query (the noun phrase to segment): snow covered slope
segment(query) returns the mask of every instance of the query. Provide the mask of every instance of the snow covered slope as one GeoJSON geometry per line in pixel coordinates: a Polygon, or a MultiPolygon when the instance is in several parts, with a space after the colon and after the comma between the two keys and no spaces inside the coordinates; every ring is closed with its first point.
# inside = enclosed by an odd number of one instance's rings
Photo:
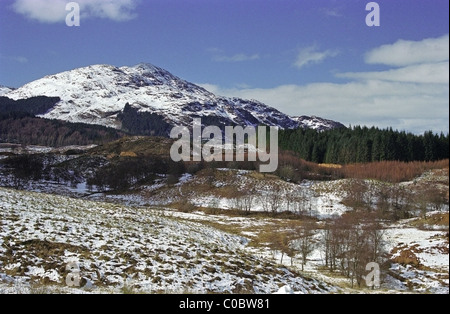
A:
{"type": "Polygon", "coordinates": [[[301,127],[305,128],[309,128],[321,131],[326,130],[328,130],[336,128],[341,128],[345,127],[344,125],[338,122],[314,116],[302,116],[298,117],[293,117],[294,120],[298,122],[301,127]]]}
{"type": "Polygon", "coordinates": [[[300,126],[308,127],[314,124],[315,127],[328,128],[328,124],[320,125],[307,119],[296,120],[260,102],[217,96],[201,87],[183,80],[160,68],[149,64],[139,64],[132,67],[116,67],[109,65],[95,65],[47,76],[8,93],[7,97],[14,99],[28,98],[34,96],[58,96],[62,100],[51,110],[43,116],[45,118],[104,125],[117,128],[121,127],[117,117],[127,103],[140,112],[147,112],[159,114],[167,122],[172,125],[191,125],[193,116],[206,118],[204,124],[221,124],[258,125],[262,124],[284,128],[296,128],[300,126]]]}
{"type": "Polygon", "coordinates": [[[12,91],[14,90],[10,88],[2,85],[0,85],[0,96],[3,96],[12,91]]]}
{"type": "Polygon", "coordinates": [[[34,283],[51,289],[60,289],[66,292],[92,291],[97,292],[122,292],[126,289],[137,292],[194,293],[220,292],[235,293],[272,293],[278,291],[280,286],[288,285],[300,293],[326,293],[338,291],[331,286],[313,279],[307,279],[254,254],[247,246],[247,239],[229,234],[199,223],[172,217],[164,212],[147,208],[136,208],[104,203],[99,203],[57,196],[10,190],[0,189],[0,293],[11,292],[11,287],[29,286],[34,283]],[[67,265],[75,265],[79,268],[80,284],[83,289],[67,290],[67,265]]]}

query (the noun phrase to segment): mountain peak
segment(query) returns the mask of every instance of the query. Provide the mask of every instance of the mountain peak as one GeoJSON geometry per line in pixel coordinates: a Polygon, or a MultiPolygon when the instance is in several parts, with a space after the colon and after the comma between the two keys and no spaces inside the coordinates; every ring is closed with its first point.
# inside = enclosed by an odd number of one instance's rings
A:
{"type": "Polygon", "coordinates": [[[131,68],[145,70],[156,72],[167,72],[167,71],[152,64],[151,63],[141,62],[136,65],[131,67],[131,68]]]}
{"type": "Polygon", "coordinates": [[[27,84],[16,90],[7,92],[7,97],[17,100],[37,96],[59,97],[61,101],[42,117],[52,119],[103,125],[120,129],[122,125],[125,105],[129,104],[128,111],[133,108],[135,117],[154,121],[141,121],[143,126],[151,127],[155,124],[160,125],[177,125],[188,126],[192,124],[192,119],[198,117],[203,118],[204,123],[210,125],[260,125],[277,126],[284,129],[288,128],[307,127],[304,120],[297,120],[279,111],[260,102],[241,99],[217,96],[201,87],[180,78],[163,69],[148,63],[140,63],[131,67],[124,66],[119,68],[111,65],[101,64],[80,68],[48,76],[27,84]]]}

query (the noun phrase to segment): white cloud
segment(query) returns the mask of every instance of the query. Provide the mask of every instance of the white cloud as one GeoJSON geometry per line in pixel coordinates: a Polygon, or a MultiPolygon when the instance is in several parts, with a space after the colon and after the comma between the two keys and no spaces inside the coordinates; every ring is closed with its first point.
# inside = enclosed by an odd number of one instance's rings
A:
{"type": "Polygon", "coordinates": [[[87,11],[91,16],[96,17],[107,18],[116,21],[123,21],[130,20],[136,17],[138,15],[134,12],[139,2],[135,0],[99,0],[95,1],[89,0],[86,4],[87,11]]]}
{"type": "Polygon", "coordinates": [[[42,22],[53,23],[65,20],[66,13],[65,8],[67,2],[63,0],[54,0],[50,1],[42,0],[16,0],[13,5],[15,12],[23,15],[30,19],[37,20],[42,22]]]}
{"type": "Polygon", "coordinates": [[[219,62],[237,62],[252,61],[260,59],[260,58],[259,54],[247,55],[248,54],[239,53],[241,54],[236,54],[232,56],[217,55],[213,57],[213,60],[219,62]]]}
{"type": "Polygon", "coordinates": [[[345,78],[369,80],[376,80],[400,82],[421,83],[449,84],[449,61],[429,64],[423,64],[407,66],[402,68],[376,72],[356,72],[340,73],[335,76],[345,78]]]}
{"type": "Polygon", "coordinates": [[[427,63],[432,63],[445,61],[449,61],[449,33],[441,37],[425,39],[421,41],[412,41],[400,40],[392,44],[381,46],[370,51],[365,56],[365,61],[370,64],[383,64],[391,66],[404,66],[427,63]]]}
{"type": "MultiPolygon", "coordinates": [[[[431,38],[416,42],[399,41],[392,45],[384,45],[369,52],[366,56],[367,63],[383,63],[395,67],[385,71],[337,73],[336,77],[351,79],[346,83],[315,83],[302,86],[294,85],[285,85],[267,89],[245,88],[223,89],[213,85],[202,85],[207,89],[217,94],[259,100],[290,115],[315,115],[336,120],[345,124],[386,127],[418,133],[422,133],[428,130],[449,132],[449,80],[448,35],[438,38],[431,38]],[[445,57],[442,52],[447,50],[445,57]]],[[[301,52],[297,61],[299,67],[324,60],[331,52],[317,52],[313,46],[301,52]]]]}
{"type": "Polygon", "coordinates": [[[209,84],[200,84],[206,89],[219,95],[249,99],[256,99],[276,108],[283,112],[294,116],[305,115],[314,115],[336,120],[347,125],[359,125],[376,126],[384,128],[392,126],[394,129],[405,130],[416,133],[422,133],[427,130],[448,132],[449,111],[448,106],[449,90],[442,84],[427,84],[392,82],[373,80],[367,81],[356,81],[343,84],[329,83],[316,83],[303,86],[293,85],[285,85],[267,89],[223,89],[217,86],[209,84]]]}
{"type": "MultiPolygon", "coordinates": [[[[350,82],[340,84],[334,83],[316,83],[303,86],[293,85],[285,85],[267,89],[232,89],[224,90],[214,86],[205,86],[216,93],[228,96],[236,96],[249,99],[257,99],[290,115],[315,115],[336,120],[345,124],[387,127],[419,133],[429,130],[449,132],[449,78],[448,35],[437,38],[430,38],[415,42],[400,40],[391,45],[385,45],[375,49],[366,54],[366,63],[381,63],[396,67],[385,71],[337,73],[337,77],[350,79],[350,82]]],[[[300,68],[309,64],[321,62],[326,58],[337,54],[331,51],[319,52],[314,46],[300,51],[296,64],[300,68]]]]}
{"type": "MultiPolygon", "coordinates": [[[[114,21],[125,21],[136,17],[135,10],[140,1],[141,0],[79,0],[74,2],[79,4],[82,18],[92,18],[96,17],[110,19],[114,21]]],[[[73,1],[65,0],[16,0],[13,4],[13,8],[15,12],[33,20],[46,23],[55,23],[65,21],[66,16],[69,12],[65,10],[66,8],[66,4],[73,1]]]]}
{"type": "Polygon", "coordinates": [[[316,46],[309,46],[311,47],[307,47],[300,50],[297,56],[296,62],[294,64],[296,67],[300,69],[306,66],[313,64],[317,64],[322,62],[327,58],[331,57],[335,57],[338,53],[337,51],[327,50],[322,52],[318,51],[316,46]]]}

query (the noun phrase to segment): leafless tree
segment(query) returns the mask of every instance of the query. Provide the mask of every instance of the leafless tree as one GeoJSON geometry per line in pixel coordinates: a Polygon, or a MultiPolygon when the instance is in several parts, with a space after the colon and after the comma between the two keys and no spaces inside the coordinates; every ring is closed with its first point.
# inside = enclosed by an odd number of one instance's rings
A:
{"type": "Polygon", "coordinates": [[[235,209],[242,211],[244,207],[243,204],[243,197],[238,196],[238,197],[233,198],[232,201],[232,207],[235,209]]]}
{"type": "Polygon", "coordinates": [[[274,213],[278,212],[281,206],[283,198],[283,189],[278,184],[274,184],[272,188],[269,199],[269,207],[271,212],[274,213]]]}
{"type": "Polygon", "coordinates": [[[345,186],[345,189],[347,197],[347,202],[351,207],[356,208],[362,208],[366,206],[366,193],[368,190],[368,188],[364,180],[354,179],[350,179],[345,186]]]}
{"type": "Polygon", "coordinates": [[[301,257],[302,271],[304,270],[304,267],[307,263],[308,258],[314,250],[316,248],[316,244],[313,239],[315,227],[314,223],[310,222],[306,222],[306,223],[297,229],[297,238],[294,242],[294,246],[298,251],[301,257]]]}
{"type": "Polygon", "coordinates": [[[270,208],[270,202],[269,204],[270,196],[271,195],[267,195],[269,194],[263,192],[262,194],[258,196],[258,200],[261,205],[262,208],[264,212],[269,212],[270,208]]]}
{"type": "Polygon", "coordinates": [[[256,197],[256,190],[254,186],[250,186],[250,187],[242,198],[242,206],[245,211],[251,211],[253,205],[256,197]]]}
{"type": "Polygon", "coordinates": [[[381,224],[377,221],[377,217],[373,213],[359,212],[360,213],[347,214],[340,218],[327,224],[323,232],[322,240],[325,256],[325,263],[332,271],[339,268],[339,271],[350,279],[352,286],[356,283],[360,287],[366,271],[365,266],[370,262],[374,262],[382,264],[382,259],[384,255],[384,233],[381,224]]]}

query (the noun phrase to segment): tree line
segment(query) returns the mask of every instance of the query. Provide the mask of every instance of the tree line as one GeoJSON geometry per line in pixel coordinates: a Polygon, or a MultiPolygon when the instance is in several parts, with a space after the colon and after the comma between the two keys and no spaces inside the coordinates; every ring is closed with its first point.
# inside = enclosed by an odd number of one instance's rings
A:
{"type": "Polygon", "coordinates": [[[428,131],[421,135],[416,135],[402,131],[395,131],[391,128],[386,129],[372,128],[356,126],[352,128],[341,128],[320,132],[310,129],[283,130],[279,132],[279,145],[281,149],[292,151],[299,155],[303,159],[317,163],[339,164],[362,163],[382,161],[435,161],[449,158],[449,135],[439,134],[428,131]]]}
{"type": "Polygon", "coordinates": [[[79,123],[72,123],[56,120],[51,120],[34,117],[27,114],[19,113],[10,113],[6,116],[0,116],[0,142],[15,143],[26,145],[37,145],[53,147],[59,147],[73,145],[79,145],[102,144],[116,140],[125,135],[123,132],[102,126],[79,123]]]}
{"type": "Polygon", "coordinates": [[[44,114],[54,107],[61,99],[57,97],[53,97],[40,96],[26,99],[14,100],[7,97],[0,97],[0,142],[18,143],[25,145],[38,145],[56,147],[74,145],[103,144],[120,138],[126,133],[102,126],[79,123],[72,123],[56,120],[49,120],[36,117],[36,115],[44,114]]]}
{"type": "Polygon", "coordinates": [[[60,97],[53,97],[40,96],[36,97],[32,97],[27,99],[14,100],[7,97],[0,97],[0,115],[4,117],[10,114],[18,114],[16,113],[28,114],[32,116],[42,114],[44,114],[54,107],[56,103],[60,102],[60,97]]]}
{"type": "Polygon", "coordinates": [[[138,109],[133,108],[128,102],[124,108],[123,112],[119,113],[118,118],[122,125],[122,129],[130,133],[135,135],[158,136],[163,136],[167,137],[170,133],[171,125],[166,122],[163,117],[157,114],[148,112],[139,112],[138,109]]]}

